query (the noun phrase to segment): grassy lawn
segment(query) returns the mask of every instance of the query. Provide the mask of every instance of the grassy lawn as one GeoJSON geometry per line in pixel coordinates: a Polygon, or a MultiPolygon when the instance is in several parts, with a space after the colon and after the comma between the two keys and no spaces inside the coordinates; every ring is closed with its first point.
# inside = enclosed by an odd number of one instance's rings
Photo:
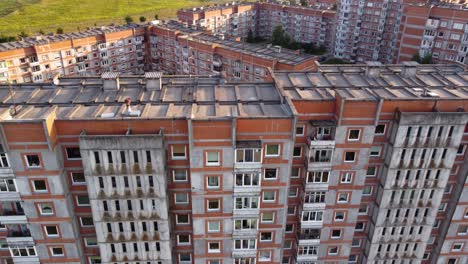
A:
{"type": "Polygon", "coordinates": [[[198,6],[217,3],[228,2],[227,0],[215,0],[211,1],[201,0],[0,0],[0,35],[7,35],[16,36],[23,31],[29,34],[34,34],[42,30],[46,33],[51,32],[55,32],[58,27],[62,28],[67,32],[86,29],[88,27],[117,23],[122,24],[126,15],[132,16],[135,21],[139,21],[139,16],[145,16],[148,21],[153,19],[156,13],[160,19],[166,19],[175,16],[177,9],[188,7],[198,6]]]}

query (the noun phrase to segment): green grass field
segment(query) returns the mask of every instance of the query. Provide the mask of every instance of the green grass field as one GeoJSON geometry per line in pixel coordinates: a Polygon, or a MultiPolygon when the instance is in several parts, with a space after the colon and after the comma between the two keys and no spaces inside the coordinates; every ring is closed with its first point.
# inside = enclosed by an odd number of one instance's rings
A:
{"type": "Polygon", "coordinates": [[[145,16],[148,20],[153,20],[156,14],[162,19],[166,19],[175,16],[176,12],[179,8],[198,6],[217,3],[228,2],[227,0],[215,0],[211,1],[201,0],[0,0],[0,35],[12,36],[16,36],[23,31],[31,35],[36,33],[41,30],[46,33],[51,32],[55,32],[57,28],[61,27],[67,32],[80,30],[84,30],[88,27],[117,23],[122,24],[125,16],[130,15],[135,21],[139,21],[139,16],[145,16]]]}

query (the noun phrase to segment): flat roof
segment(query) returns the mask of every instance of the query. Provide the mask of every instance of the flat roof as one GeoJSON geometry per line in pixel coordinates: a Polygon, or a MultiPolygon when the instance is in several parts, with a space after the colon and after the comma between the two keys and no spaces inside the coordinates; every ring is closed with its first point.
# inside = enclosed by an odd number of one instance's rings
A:
{"type": "Polygon", "coordinates": [[[73,77],[61,78],[57,85],[49,83],[31,84],[0,85],[0,115],[5,120],[20,120],[43,119],[49,115],[51,111],[55,111],[57,120],[90,119],[161,119],[170,118],[213,119],[238,117],[243,118],[282,118],[292,116],[292,111],[280,95],[273,83],[226,83],[218,77],[202,76],[163,76],[161,80],[162,90],[151,90],[146,88],[144,75],[138,76],[124,76],[119,76],[120,90],[103,90],[103,80],[99,77],[73,77]],[[125,103],[126,98],[130,98],[132,111],[140,111],[140,115],[133,117],[123,114],[126,108],[125,103]],[[16,105],[18,113],[12,117],[8,114],[12,105],[16,105]]]}
{"type": "Polygon", "coordinates": [[[405,65],[382,65],[370,63],[358,65],[320,65],[317,72],[274,72],[274,79],[277,86],[284,91],[285,95],[294,100],[332,100],[338,95],[349,100],[375,100],[384,99],[389,100],[396,99],[400,100],[409,99],[427,99],[434,100],[434,98],[447,99],[468,99],[468,72],[458,65],[413,65],[409,63],[405,65]],[[415,69],[414,76],[407,72],[411,68],[415,69]]]}

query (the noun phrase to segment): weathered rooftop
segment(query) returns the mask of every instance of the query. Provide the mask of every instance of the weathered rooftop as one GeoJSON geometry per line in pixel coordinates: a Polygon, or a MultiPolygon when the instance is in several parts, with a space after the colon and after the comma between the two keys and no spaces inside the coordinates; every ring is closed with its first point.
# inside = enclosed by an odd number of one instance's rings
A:
{"type": "Polygon", "coordinates": [[[388,100],[397,99],[431,99],[437,98],[444,99],[468,99],[468,72],[458,65],[418,65],[411,63],[407,63],[400,65],[382,65],[378,63],[370,63],[361,65],[323,65],[319,66],[318,72],[274,72],[276,86],[284,90],[286,96],[294,100],[319,100],[334,99],[337,94],[346,99],[369,100],[375,100],[384,99],[388,100]]]}
{"type": "MultiPolygon", "coordinates": [[[[200,76],[164,76],[161,80],[162,89],[147,88],[145,76],[124,76],[119,77],[119,88],[112,90],[104,90],[104,80],[99,77],[71,78],[61,78],[58,85],[50,84],[22,84],[12,85],[10,90],[9,85],[0,85],[0,118],[4,120],[13,119],[44,119],[52,110],[57,113],[56,119],[111,119],[134,118],[152,119],[177,118],[207,119],[214,118],[227,118],[235,116],[240,118],[281,117],[291,116],[291,111],[288,105],[281,98],[275,86],[271,83],[258,83],[224,84],[218,77],[200,76]],[[137,115],[123,114],[126,110],[125,101],[128,97],[132,100],[131,108],[133,112],[141,112],[137,115]],[[10,112],[12,105],[16,105],[17,114],[10,118],[10,112]]],[[[155,73],[148,78],[157,77],[155,73]]]]}

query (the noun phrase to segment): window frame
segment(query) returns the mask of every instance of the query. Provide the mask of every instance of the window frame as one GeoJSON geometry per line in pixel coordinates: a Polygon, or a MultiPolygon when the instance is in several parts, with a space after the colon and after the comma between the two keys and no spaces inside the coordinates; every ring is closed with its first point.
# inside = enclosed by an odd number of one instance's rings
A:
{"type": "Polygon", "coordinates": [[[58,225],[44,225],[43,228],[43,232],[44,230],[45,237],[51,238],[55,238],[60,237],[60,229],[58,225]],[[49,234],[48,227],[53,227],[56,229],[56,233],[58,234],[49,234]]]}
{"type": "Polygon", "coordinates": [[[173,182],[177,183],[180,182],[187,182],[188,180],[188,174],[187,169],[183,168],[184,169],[172,169],[172,178],[173,182]],[[185,178],[184,180],[180,180],[176,179],[176,171],[184,171],[185,178]]]}
{"type": "Polygon", "coordinates": [[[190,234],[177,234],[176,237],[176,244],[179,245],[191,245],[191,238],[190,234]],[[181,235],[182,236],[187,236],[188,238],[188,242],[180,242],[181,235]]]}
{"type": "Polygon", "coordinates": [[[206,212],[218,212],[222,210],[222,203],[221,198],[209,198],[207,199],[206,200],[206,212]],[[210,203],[214,201],[216,201],[218,205],[218,207],[216,208],[210,208],[210,203]]]}
{"type": "Polygon", "coordinates": [[[266,190],[262,191],[262,202],[265,203],[275,203],[276,201],[276,191],[274,190],[266,190]],[[271,200],[265,200],[265,194],[267,193],[271,193],[269,192],[273,193],[273,199],[271,200]]]}
{"type": "Polygon", "coordinates": [[[217,220],[213,221],[207,221],[207,232],[210,233],[217,233],[221,232],[221,221],[217,220]],[[210,229],[210,223],[217,223],[217,229],[210,229]]]}
{"type": "Polygon", "coordinates": [[[190,203],[190,198],[188,193],[187,193],[178,192],[174,193],[174,204],[179,204],[186,205],[190,203]],[[186,202],[183,202],[177,201],[177,196],[180,195],[185,195],[186,199],[186,202]]]}
{"type": "Polygon", "coordinates": [[[26,165],[28,169],[33,169],[42,168],[42,161],[40,155],[36,153],[32,153],[30,154],[23,154],[24,156],[24,160],[26,165]],[[37,165],[32,165],[29,163],[28,156],[37,156],[37,157],[39,164],[37,165]]]}
{"type": "Polygon", "coordinates": [[[177,214],[175,215],[176,225],[190,225],[190,215],[188,214],[177,214]],[[179,216],[182,215],[186,215],[187,217],[187,222],[180,222],[179,220],[179,216]]]}
{"type": "Polygon", "coordinates": [[[353,163],[357,161],[357,151],[344,151],[343,160],[344,163],[353,163]],[[354,155],[353,160],[347,160],[347,154],[349,153],[354,153],[354,155]]]}
{"type": "Polygon", "coordinates": [[[36,179],[31,179],[31,183],[33,188],[32,189],[34,193],[48,193],[50,192],[48,182],[48,180],[44,178],[38,178],[36,179]],[[45,190],[38,190],[36,184],[36,182],[40,182],[38,181],[42,181],[44,182],[45,190]]]}
{"type": "Polygon", "coordinates": [[[268,158],[275,157],[279,157],[281,152],[281,144],[275,144],[269,143],[271,144],[266,144],[265,149],[265,157],[268,158]],[[274,146],[276,147],[277,145],[278,149],[277,153],[271,154],[270,155],[268,150],[270,146],[274,146]]]}
{"type": "Polygon", "coordinates": [[[171,145],[171,159],[174,160],[186,160],[188,155],[187,154],[187,146],[185,145],[171,145]],[[184,156],[174,156],[174,146],[182,146],[184,149],[184,156]]]}
{"type": "Polygon", "coordinates": [[[69,147],[65,147],[66,156],[67,160],[71,161],[75,161],[82,160],[81,153],[80,154],[79,158],[70,158],[70,154],[69,149],[78,149],[79,152],[80,150],[79,146],[67,146],[69,147]]]}
{"type": "Polygon", "coordinates": [[[210,190],[216,189],[220,189],[221,187],[221,177],[218,175],[207,175],[206,178],[206,188],[210,190]],[[208,185],[210,184],[210,178],[216,178],[217,180],[217,184],[216,186],[212,186],[208,185]]]}
{"type": "Polygon", "coordinates": [[[221,166],[221,156],[220,151],[212,150],[207,150],[205,153],[205,166],[209,167],[220,166],[221,166]],[[209,159],[209,154],[214,154],[212,153],[216,153],[217,157],[217,161],[215,162],[210,162],[209,159]]]}
{"type": "Polygon", "coordinates": [[[352,142],[360,141],[361,137],[361,131],[362,133],[361,129],[353,128],[349,128],[351,129],[348,129],[347,137],[347,141],[352,142]],[[358,131],[357,138],[350,138],[353,131],[358,131]]]}
{"type": "Polygon", "coordinates": [[[91,205],[90,201],[89,196],[86,195],[88,198],[89,203],[87,204],[80,204],[79,199],[79,197],[84,197],[84,195],[77,195],[75,196],[76,198],[76,202],[77,206],[82,207],[84,207],[91,206],[91,205]]]}
{"type": "Polygon", "coordinates": [[[207,244],[207,252],[210,253],[221,253],[221,242],[219,241],[208,241],[207,244]],[[210,244],[218,244],[218,249],[213,250],[211,249],[210,248],[210,244]]]}
{"type": "Polygon", "coordinates": [[[72,172],[74,171],[70,172],[71,182],[72,180],[72,185],[85,185],[87,184],[86,180],[86,176],[85,176],[84,172],[72,172]],[[78,173],[83,175],[84,181],[75,181],[75,179],[73,175],[78,173]]]}

